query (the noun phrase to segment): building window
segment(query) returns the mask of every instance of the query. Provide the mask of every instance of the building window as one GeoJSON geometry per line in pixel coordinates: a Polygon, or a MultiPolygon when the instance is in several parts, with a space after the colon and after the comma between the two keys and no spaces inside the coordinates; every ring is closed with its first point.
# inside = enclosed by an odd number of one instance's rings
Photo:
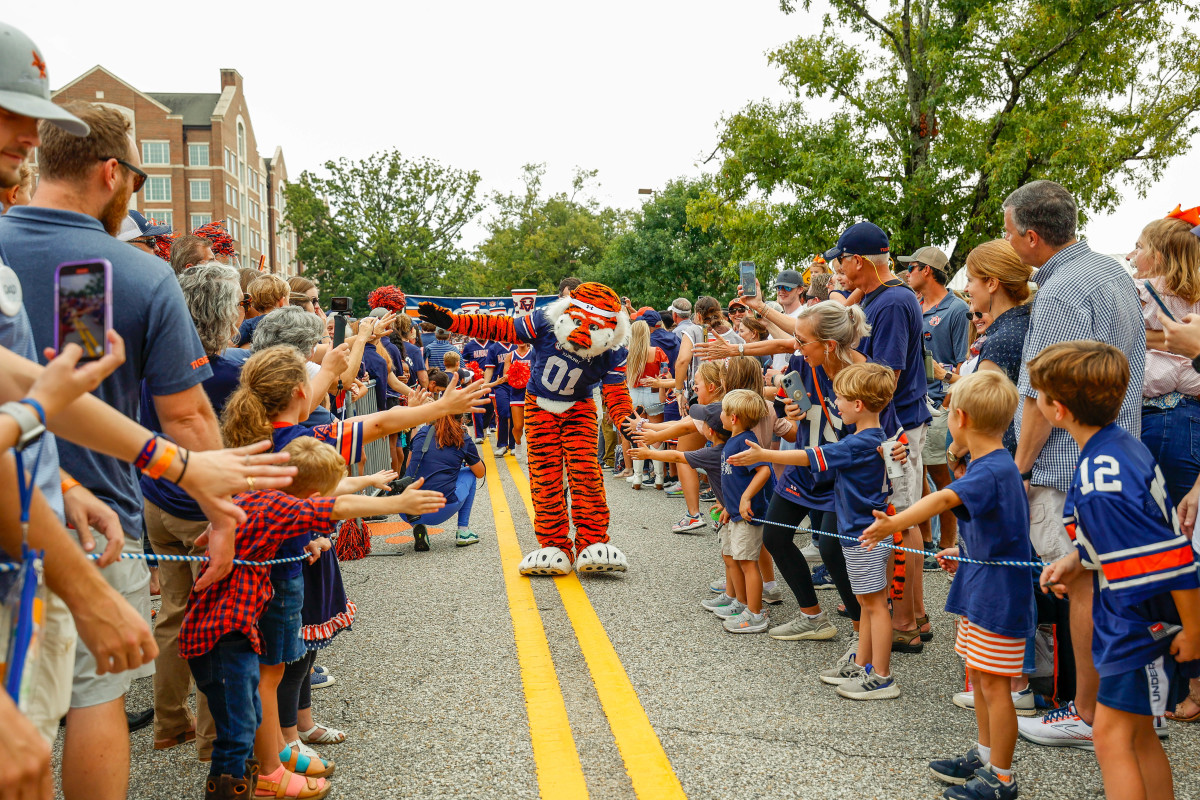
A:
{"type": "Polygon", "coordinates": [[[208,213],[194,213],[189,216],[189,221],[190,229],[193,230],[208,224],[212,222],[212,216],[208,213]]]}
{"type": "Polygon", "coordinates": [[[238,221],[228,217],[226,220],[227,229],[231,237],[235,240],[240,240],[241,237],[240,228],[238,221]]]}
{"type": "Polygon", "coordinates": [[[240,197],[240,202],[239,209],[249,209],[246,191],[242,191],[240,197]]]}
{"type": "Polygon", "coordinates": [[[147,203],[157,202],[171,202],[171,178],[167,176],[149,176],[146,184],[144,198],[147,203]]]}
{"type": "Polygon", "coordinates": [[[142,163],[145,165],[167,165],[170,163],[169,152],[169,142],[165,141],[142,141],[142,163]]]}
{"type": "Polygon", "coordinates": [[[225,148],[224,153],[225,160],[224,167],[227,172],[236,173],[236,159],[232,150],[225,148]]]}
{"type": "Polygon", "coordinates": [[[209,145],[205,143],[188,144],[189,156],[189,166],[210,166],[209,155],[209,145]]]}
{"type": "Polygon", "coordinates": [[[209,179],[195,179],[189,180],[190,192],[190,200],[203,202],[207,201],[211,201],[211,183],[209,179]]]}
{"type": "Polygon", "coordinates": [[[246,154],[246,134],[244,125],[240,120],[237,124],[237,153],[240,158],[244,159],[246,154]]]}
{"type": "Polygon", "coordinates": [[[232,185],[226,183],[226,202],[235,209],[238,209],[238,194],[232,185]]]}
{"type": "Polygon", "coordinates": [[[149,220],[153,220],[159,224],[168,226],[173,228],[173,211],[165,209],[146,209],[144,213],[149,220]]]}

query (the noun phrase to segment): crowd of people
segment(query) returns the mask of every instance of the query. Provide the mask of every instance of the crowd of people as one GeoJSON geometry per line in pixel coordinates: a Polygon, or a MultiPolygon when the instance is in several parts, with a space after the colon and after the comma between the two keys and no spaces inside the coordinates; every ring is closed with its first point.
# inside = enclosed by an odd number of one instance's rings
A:
{"type": "MultiPolygon", "coordinates": [[[[1168,720],[1200,722],[1200,588],[1191,541],[1200,499],[1200,459],[1191,432],[1200,413],[1200,212],[1177,210],[1144,226],[1126,268],[1077,238],[1077,204],[1061,185],[1044,179],[1021,186],[1003,202],[1004,237],[975,246],[965,258],[965,292],[950,290],[949,258],[933,244],[896,257],[882,228],[861,221],[803,271],[789,270],[730,299],[680,297],[662,311],[621,298],[632,323],[624,348],[626,384],[636,413],[619,428],[604,420],[596,450],[617,485],[683,499],[677,535],[717,528],[724,571],[700,605],[728,632],[792,641],[833,639],[838,629],[816,592],[835,589],[852,631],[847,651],[814,677],[848,700],[881,701],[900,697],[905,663],[891,653],[918,655],[933,641],[923,573],[943,569],[953,578],[947,603],[969,685],[953,702],[977,714],[977,743],[929,766],[952,798],[1016,798],[1015,741],[1095,749],[1109,798],[1171,797],[1171,770],[1159,741],[1168,720]],[[800,609],[792,620],[770,619],[788,591],[800,609]]],[[[411,318],[394,286],[367,296],[368,315],[348,319],[344,341],[314,282],[228,266],[234,247],[219,224],[181,234],[127,209],[145,180],[125,117],[104,105],[53,105],[39,49],[20,30],[0,25],[0,63],[35,59],[24,80],[0,95],[0,496],[0,547],[7,562],[40,550],[44,581],[38,650],[16,692],[0,692],[0,786],[20,797],[50,797],[49,746],[66,720],[60,783],[65,798],[123,799],[129,787],[129,729],[153,723],[155,750],[191,745],[210,766],[205,797],[326,797],[336,765],[326,749],[347,735],[316,720],[311,691],[336,680],[316,657],[356,620],[332,544],[340,521],[402,515],[413,527],[414,551],[430,550],[428,527],[457,518],[456,547],[479,542],[469,523],[483,466],[478,448],[494,433],[494,453],[523,461],[531,347],[468,339],[411,318]],[[74,343],[55,350],[55,267],[84,259],[107,260],[114,302],[103,357],[88,360],[74,343]],[[124,698],[134,679],[154,672],[154,709],[129,716],[124,698]],[[391,468],[361,475],[366,444],[386,440],[391,468]],[[376,411],[354,417],[349,407],[371,391],[376,411]],[[233,565],[234,560],[275,562],[268,569],[233,565]],[[151,625],[151,595],[162,602],[151,625]]],[[[0,572],[2,595],[29,574],[0,572]]],[[[564,278],[560,297],[581,284],[564,278]]]]}

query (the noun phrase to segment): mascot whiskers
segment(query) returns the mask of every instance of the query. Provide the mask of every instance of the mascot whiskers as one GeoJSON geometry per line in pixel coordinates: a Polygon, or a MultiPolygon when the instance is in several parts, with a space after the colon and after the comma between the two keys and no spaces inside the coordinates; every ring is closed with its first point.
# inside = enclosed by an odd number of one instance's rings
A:
{"type": "Polygon", "coordinates": [[[600,383],[605,409],[618,428],[633,411],[625,380],[626,356],[624,345],[631,324],[615,292],[600,283],[583,283],[569,296],[518,318],[453,313],[431,302],[420,303],[420,319],[468,337],[509,343],[530,342],[535,354],[526,391],[525,419],[528,463],[534,508],[534,531],[540,547],[523,558],[519,571],[526,575],[564,575],[576,569],[580,572],[626,571],[627,561],[623,553],[608,542],[609,515],[601,470],[596,456],[598,431],[597,410],[592,398],[593,388],[600,383]],[[569,515],[562,482],[565,473],[570,489],[569,515]],[[575,527],[574,541],[570,536],[571,522],[575,527]]]}

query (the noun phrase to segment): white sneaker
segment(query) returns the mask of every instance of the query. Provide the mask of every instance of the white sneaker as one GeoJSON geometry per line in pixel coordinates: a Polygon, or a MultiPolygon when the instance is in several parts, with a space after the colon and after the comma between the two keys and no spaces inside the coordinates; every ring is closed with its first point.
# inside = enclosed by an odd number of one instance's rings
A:
{"type": "Polygon", "coordinates": [[[737,601],[734,598],[728,595],[723,591],[715,597],[707,598],[701,601],[702,608],[711,612],[715,612],[718,608],[727,607],[737,601]]]}
{"type": "Polygon", "coordinates": [[[827,640],[836,636],[837,630],[829,621],[827,616],[823,610],[817,617],[811,618],[802,613],[790,622],[773,628],[769,632],[770,637],[779,640],[827,640]]]}
{"type": "Polygon", "coordinates": [[[822,560],[819,550],[815,545],[810,544],[802,548],[801,549],[801,553],[807,561],[814,562],[821,562],[822,560]]]}
{"type": "Polygon", "coordinates": [[[856,664],[852,657],[848,659],[841,659],[830,668],[823,670],[818,673],[820,680],[827,685],[838,686],[853,681],[859,680],[865,676],[865,668],[856,664]]]}
{"type": "Polygon", "coordinates": [[[784,598],[784,593],[782,588],[777,584],[775,588],[769,590],[764,587],[762,594],[762,602],[772,605],[777,605],[782,603],[784,598]]]}
{"type": "Polygon", "coordinates": [[[747,609],[746,605],[734,599],[729,605],[723,606],[713,609],[713,613],[720,619],[725,620],[738,615],[747,609]]]}
{"type": "Polygon", "coordinates": [[[502,446],[498,446],[494,453],[495,455],[500,456],[505,455],[508,451],[507,447],[502,446]]]}
{"type": "Polygon", "coordinates": [[[1057,747],[1072,747],[1090,750],[1094,750],[1092,727],[1080,718],[1072,701],[1065,706],[1055,709],[1037,719],[1018,719],[1018,732],[1021,737],[1036,744],[1057,747]]]}
{"type": "Polygon", "coordinates": [[[711,591],[719,593],[724,593],[726,589],[726,580],[723,578],[712,582],[709,587],[711,591]]]}
{"type": "Polygon", "coordinates": [[[483,439],[482,437],[476,437],[475,439],[474,437],[474,442],[477,446],[478,445],[482,444],[484,440],[483,439]]]}
{"type": "Polygon", "coordinates": [[[736,634],[752,634],[765,632],[769,625],[767,610],[763,609],[762,613],[754,614],[747,608],[740,614],[725,621],[723,627],[728,632],[736,634]]]}
{"type": "Polygon", "coordinates": [[[694,516],[688,515],[683,518],[672,526],[672,533],[685,533],[706,527],[702,514],[698,514],[694,516]]]}
{"type": "MultiPolygon", "coordinates": [[[[1014,707],[1018,716],[1034,716],[1036,712],[1036,706],[1034,694],[1031,688],[1028,687],[1024,690],[1011,693],[1014,707]]],[[[953,704],[958,707],[969,710],[975,709],[974,691],[963,691],[955,694],[952,699],[953,704]]]]}

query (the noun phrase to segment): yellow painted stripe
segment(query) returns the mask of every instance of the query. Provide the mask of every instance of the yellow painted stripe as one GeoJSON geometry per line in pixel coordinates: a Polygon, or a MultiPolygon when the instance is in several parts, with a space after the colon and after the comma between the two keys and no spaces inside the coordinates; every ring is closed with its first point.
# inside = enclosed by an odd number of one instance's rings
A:
{"type": "MultiPolygon", "coordinates": [[[[622,756],[636,795],[642,800],[685,799],[686,795],[610,640],[575,573],[553,579],[576,634],[618,749],[622,756]]],[[[516,459],[504,458],[532,521],[534,514],[529,481],[516,459]]]]}
{"type": "Polygon", "coordinates": [[[577,749],[569,723],[564,699],[552,659],[544,628],[529,579],[519,575],[518,568],[523,554],[515,532],[512,516],[489,444],[479,448],[487,469],[486,480],[495,522],[502,569],[513,626],[540,795],[543,800],[574,800],[589,796],[577,749]]]}

